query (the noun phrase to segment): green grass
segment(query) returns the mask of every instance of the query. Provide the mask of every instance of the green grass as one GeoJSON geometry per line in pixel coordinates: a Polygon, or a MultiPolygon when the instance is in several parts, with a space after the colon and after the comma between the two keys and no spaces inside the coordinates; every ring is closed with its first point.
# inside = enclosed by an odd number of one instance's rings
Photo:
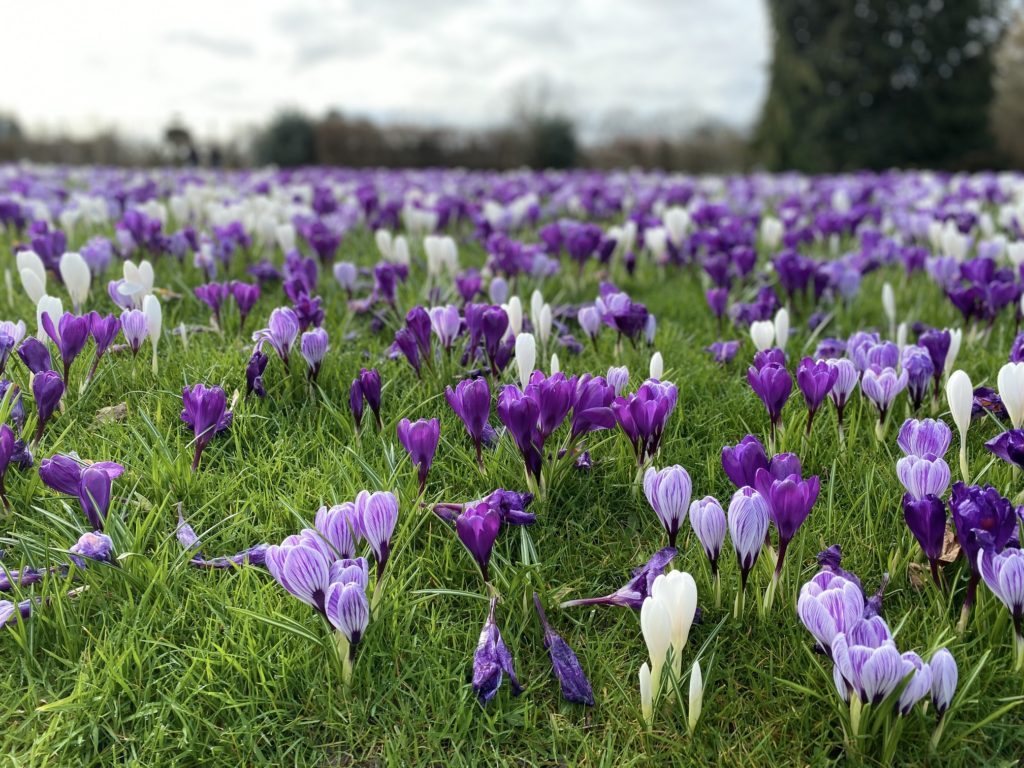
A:
{"type": "MultiPolygon", "coordinates": [[[[324,274],[321,283],[332,346],[313,395],[296,365],[289,377],[275,358],[267,370],[268,399],[238,402],[233,426],[206,449],[199,474],[190,473],[191,439],[179,419],[181,386],[199,381],[242,390],[249,347],[229,310],[224,332],[163,337],[158,378],[150,373],[148,355],[110,357],[84,396],[76,392],[88,363],[76,362],[65,408],[48,427],[36,459],[72,449],[85,458],[119,460],[128,470],[115,484],[117,518],[110,523],[121,567],[92,567],[75,583],[57,576],[13,594],[48,599],[30,620],[0,634],[4,765],[602,765],[821,765],[845,763],[839,702],[824,660],[809,653],[811,639],[794,614],[796,591],[815,572],[814,553],[836,542],[869,591],[889,572],[885,609],[901,650],[924,652],[947,642],[960,664],[961,686],[989,652],[973,684],[961,692],[937,754],[928,751],[934,713],[915,710],[907,720],[896,762],[903,765],[1008,764],[1024,752],[1024,714],[1018,709],[984,720],[1024,692],[1024,678],[1012,672],[1012,636],[1006,611],[985,589],[965,635],[954,634],[965,579],[959,567],[953,600],[910,584],[908,565],[922,558],[902,519],[894,432],[906,414],[900,397],[884,444],[875,442],[872,410],[857,397],[848,411],[847,445],[839,446],[832,409],[819,413],[812,442],[803,442],[804,409],[798,394],[788,403],[780,450],[793,450],[822,481],[821,498],[790,550],[784,579],[771,614],[759,617],[754,598],[768,583],[768,564],[759,563],[742,621],[712,606],[708,565],[687,525],[675,566],[695,574],[705,621],[692,632],[684,666],[701,650],[706,686],[703,718],[691,740],[677,706],[666,706],[650,733],[641,726],[636,672],[647,656],[636,615],[624,609],[554,609],[560,600],[611,592],[665,539],[635,480],[636,467],[621,432],[598,433],[589,440],[595,467],[587,474],[570,471],[534,506],[539,521],[528,532],[537,560],[524,563],[520,530],[502,530],[491,569],[502,598],[498,620],[527,691],[514,699],[505,685],[486,709],[477,704],[467,677],[487,606],[476,568],[448,527],[417,503],[415,474],[394,435],[399,418],[440,417],[442,441],[427,485],[427,502],[470,500],[499,487],[524,489],[521,462],[507,437],[486,457],[487,477],[476,472],[469,438],[442,398],[455,366],[417,382],[406,364],[382,359],[393,329],[373,336],[365,319],[347,314],[342,291],[324,274]],[[318,505],[350,499],[362,488],[395,490],[402,504],[385,594],[360,649],[351,692],[342,690],[327,631],[310,609],[285,593],[261,568],[207,573],[190,568],[173,534],[179,501],[210,555],[233,553],[259,541],[276,542],[310,521],[318,505]],[[540,591],[555,627],[576,650],[594,687],[597,707],[587,709],[561,702],[529,598],[540,591]],[[347,406],[348,385],[360,365],[379,365],[384,379],[383,431],[368,426],[357,443],[347,406]],[[97,424],[96,411],[123,402],[129,410],[124,422],[97,424]]],[[[701,350],[718,336],[695,272],[642,266],[635,278],[611,276],[660,319],[657,344],[680,394],[657,464],[682,463],[692,474],[695,494],[728,499],[731,489],[718,461],[721,445],[767,429],[767,416],[745,382],[748,340],[734,365],[719,369],[701,350]]],[[[35,471],[9,471],[7,485],[13,508],[3,521],[6,569],[66,561],[65,551],[86,527],[76,503],[44,487],[35,471]]],[[[954,310],[921,275],[908,284],[895,268],[868,276],[859,299],[837,312],[826,336],[883,324],[878,293],[885,278],[896,284],[901,318],[954,324],[954,310]]],[[[208,312],[190,293],[202,277],[166,259],[157,264],[157,284],[184,295],[165,304],[165,328],[207,322],[208,312]]],[[[625,348],[616,359],[610,334],[596,350],[559,355],[567,373],[602,372],[611,364],[627,364],[635,387],[646,373],[650,350],[625,348]]],[[[1013,338],[1012,321],[1004,320],[983,343],[965,343],[959,360],[976,384],[993,382],[1013,338]]],[[[999,430],[988,420],[971,431],[971,470],[1010,495],[1021,488],[1007,466],[991,463],[981,444],[999,430]]],[[[600,275],[590,266],[583,281],[551,279],[543,288],[551,304],[593,299],[600,275]]],[[[340,255],[370,265],[376,258],[369,235],[352,235],[340,255]]],[[[807,307],[796,306],[790,356],[808,353],[807,307]]],[[[730,550],[724,555],[723,604],[730,604],[739,574],[730,550]]],[[[267,290],[249,322],[255,329],[283,299],[267,290]]],[[[35,317],[18,289],[12,306],[4,295],[2,317],[35,317]]],[[[402,288],[402,307],[422,300],[422,270],[402,288]]],[[[462,243],[461,262],[483,264],[480,248],[462,243]]],[[[90,306],[110,311],[103,289],[95,285],[90,306]]],[[[9,373],[25,387],[25,369],[12,361],[9,373]]],[[[515,287],[528,306],[532,282],[515,287]]],[[[3,265],[13,267],[6,236],[3,265]]]]}

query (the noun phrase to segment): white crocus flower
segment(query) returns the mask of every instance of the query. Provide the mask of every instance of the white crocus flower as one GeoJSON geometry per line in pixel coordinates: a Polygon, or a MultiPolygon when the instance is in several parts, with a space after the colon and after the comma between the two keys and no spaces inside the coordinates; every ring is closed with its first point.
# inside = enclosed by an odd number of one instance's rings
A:
{"type": "Polygon", "coordinates": [[[91,279],[91,274],[87,262],[78,252],[67,252],[62,255],[59,265],[59,270],[72,302],[75,312],[79,313],[89,294],[91,279]]]}
{"type": "Polygon", "coordinates": [[[152,370],[155,376],[158,370],[158,344],[160,339],[162,327],[162,308],[158,299],[154,295],[150,294],[144,297],[142,304],[142,310],[146,317],[147,321],[148,333],[152,346],[152,370]]]}
{"type": "Polygon", "coordinates": [[[944,366],[944,372],[948,375],[953,369],[961,347],[963,333],[961,328],[949,329],[950,337],[950,345],[947,354],[944,366]]]}
{"type": "Polygon", "coordinates": [[[392,261],[397,264],[405,266],[409,266],[410,262],[410,254],[408,242],[404,235],[400,235],[394,238],[392,245],[392,261]]]}
{"type": "Polygon", "coordinates": [[[515,357],[521,386],[524,390],[535,367],[537,352],[536,341],[533,335],[529,333],[521,333],[517,335],[515,342],[515,357]]]}
{"type": "Polygon", "coordinates": [[[375,243],[382,258],[387,261],[392,261],[393,245],[393,239],[392,234],[389,230],[383,229],[377,229],[374,234],[375,243]]]}
{"type": "Polygon", "coordinates": [[[523,318],[523,314],[522,303],[518,296],[514,295],[509,298],[507,303],[503,305],[509,320],[508,332],[517,337],[522,332],[523,318]]]}
{"type": "Polygon", "coordinates": [[[645,661],[641,667],[639,673],[639,683],[641,703],[641,709],[643,720],[648,728],[652,726],[653,722],[653,703],[652,674],[648,665],[645,661]]]}
{"type": "Polygon", "coordinates": [[[881,296],[883,309],[889,322],[890,330],[890,336],[894,335],[894,330],[896,322],[896,312],[895,295],[892,286],[888,281],[883,284],[881,296]]]}
{"type": "Polygon", "coordinates": [[[153,292],[154,276],[153,268],[150,262],[146,260],[141,261],[137,266],[131,260],[125,260],[123,269],[124,283],[119,290],[124,295],[131,296],[134,306],[140,307],[145,296],[153,292]]]}
{"type": "Polygon", "coordinates": [[[45,341],[47,335],[43,327],[42,318],[44,314],[48,314],[55,329],[57,328],[60,319],[64,313],[62,302],[59,298],[47,295],[45,295],[38,300],[36,312],[37,320],[37,338],[45,341]]]}
{"type": "Polygon", "coordinates": [[[651,664],[651,682],[652,698],[657,699],[660,689],[662,672],[672,643],[672,620],[665,597],[659,599],[652,595],[645,599],[642,605],[640,620],[642,633],[647,646],[651,664]]]}
{"type": "Polygon", "coordinates": [[[702,711],[703,692],[704,692],[702,672],[698,661],[695,661],[690,674],[689,691],[688,724],[688,730],[691,736],[694,732],[702,711]]]}
{"type": "Polygon", "coordinates": [[[1009,362],[1002,366],[998,374],[997,383],[999,395],[1005,407],[1014,429],[1019,429],[1024,418],[1024,362],[1017,363],[1009,362]]]}
{"type": "Polygon", "coordinates": [[[654,379],[661,380],[664,372],[664,366],[662,354],[658,350],[652,356],[650,360],[649,371],[650,378],[654,379]]]}
{"type": "Polygon", "coordinates": [[[560,362],[557,353],[553,353],[551,357],[549,370],[550,376],[560,372],[560,362]]]}
{"type": "Polygon", "coordinates": [[[697,604],[697,589],[695,581],[689,573],[674,570],[666,574],[660,574],[652,585],[652,596],[664,602],[668,609],[672,628],[671,645],[673,653],[673,669],[678,680],[681,673],[682,656],[696,612],[697,604]]]}
{"type": "Polygon", "coordinates": [[[790,320],[788,310],[784,307],[778,310],[774,319],[774,329],[775,343],[777,347],[784,350],[787,344],[790,330],[790,320]]]}
{"type": "Polygon", "coordinates": [[[757,350],[762,351],[771,348],[775,337],[775,326],[772,321],[766,320],[753,322],[750,327],[750,336],[757,350]]]}
{"type": "Polygon", "coordinates": [[[294,226],[290,222],[277,225],[275,232],[275,238],[279,247],[283,253],[287,253],[296,249],[296,231],[294,226]]]}
{"type": "Polygon", "coordinates": [[[553,324],[552,310],[549,304],[545,303],[541,308],[539,315],[537,326],[537,330],[539,335],[541,344],[546,347],[550,338],[553,324]]]}
{"type": "Polygon", "coordinates": [[[962,479],[967,484],[969,476],[967,454],[967,433],[970,425],[973,403],[973,387],[968,374],[961,370],[956,370],[950,375],[946,385],[946,395],[952,417],[960,435],[960,466],[962,479]]]}

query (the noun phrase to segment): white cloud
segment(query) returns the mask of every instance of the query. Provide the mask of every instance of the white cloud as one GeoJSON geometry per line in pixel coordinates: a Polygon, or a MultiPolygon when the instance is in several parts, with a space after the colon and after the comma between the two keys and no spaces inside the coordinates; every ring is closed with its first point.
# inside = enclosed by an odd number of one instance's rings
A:
{"type": "Polygon", "coordinates": [[[279,107],[297,107],[316,114],[332,107],[384,119],[407,119],[473,126],[494,124],[506,118],[511,91],[527,78],[547,78],[585,129],[606,124],[608,115],[628,114],[635,122],[671,126],[710,116],[741,126],[753,121],[765,90],[769,41],[764,6],[759,0],[561,0],[381,0],[300,0],[288,3],[254,0],[242,4],[187,0],[170,3],[126,3],[121,0],[53,1],[2,5],[0,27],[5,29],[5,68],[0,74],[0,110],[14,111],[29,127],[86,132],[111,125],[127,133],[153,137],[176,115],[200,134],[222,137],[263,121],[279,107]]]}

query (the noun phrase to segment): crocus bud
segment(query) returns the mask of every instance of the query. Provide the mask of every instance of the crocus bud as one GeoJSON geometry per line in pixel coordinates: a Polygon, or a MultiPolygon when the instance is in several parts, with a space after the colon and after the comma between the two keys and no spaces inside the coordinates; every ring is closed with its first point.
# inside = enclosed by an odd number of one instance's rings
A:
{"type": "Polygon", "coordinates": [[[949,329],[950,339],[950,345],[946,356],[944,370],[948,374],[952,371],[959,352],[961,347],[962,339],[962,329],[949,329]]]}
{"type": "Polygon", "coordinates": [[[788,310],[784,307],[779,309],[774,318],[774,327],[775,345],[780,349],[784,350],[788,341],[790,326],[790,320],[788,310]]]}
{"type": "Polygon", "coordinates": [[[754,321],[750,327],[750,335],[755,347],[759,351],[763,351],[772,347],[775,336],[775,326],[773,321],[754,321]]]}
{"type": "Polygon", "coordinates": [[[883,310],[889,322],[891,328],[895,327],[896,319],[896,308],[894,292],[892,286],[889,282],[885,282],[882,287],[881,298],[883,310]]]}
{"type": "Polygon", "coordinates": [[[958,683],[958,669],[955,659],[947,649],[941,648],[934,653],[929,662],[932,674],[932,700],[938,716],[942,717],[950,705],[958,683]]]}
{"type": "Polygon", "coordinates": [[[655,599],[664,601],[668,609],[671,623],[671,646],[673,653],[672,666],[677,679],[681,676],[682,655],[696,614],[697,604],[697,588],[693,577],[688,573],[676,571],[657,576],[652,586],[652,595],[655,599]]]}
{"type": "Polygon", "coordinates": [[[67,289],[76,313],[80,310],[88,296],[91,280],[91,276],[88,265],[85,260],[78,252],[66,252],[61,258],[59,266],[61,277],[67,289]]]}
{"type": "Polygon", "coordinates": [[[535,289],[531,295],[530,308],[530,318],[536,332],[540,324],[540,314],[545,302],[542,294],[539,289],[535,289]]]}
{"type": "Polygon", "coordinates": [[[641,703],[641,710],[643,719],[648,728],[652,726],[653,722],[653,701],[652,678],[650,668],[645,661],[641,667],[639,673],[639,684],[641,703]]]}
{"type": "Polygon", "coordinates": [[[55,327],[64,313],[62,303],[59,298],[45,295],[37,301],[37,338],[44,341],[46,337],[46,332],[42,320],[44,314],[49,315],[51,321],[55,327]]]}
{"type": "Polygon", "coordinates": [[[669,546],[674,547],[679,529],[686,517],[692,491],[692,482],[686,470],[677,464],[660,470],[650,466],[644,474],[643,483],[645,495],[667,533],[669,538],[669,546]]]}
{"type": "Polygon", "coordinates": [[[1015,363],[1011,362],[1003,365],[998,374],[997,381],[999,395],[1015,430],[1019,429],[1024,418],[1024,362],[1015,363]]]}
{"type": "Polygon", "coordinates": [[[960,461],[961,475],[964,482],[968,482],[969,475],[967,457],[967,434],[970,424],[973,405],[973,387],[969,377],[963,370],[956,370],[949,377],[946,387],[946,393],[951,415],[960,434],[960,461]]]}
{"type": "Polygon", "coordinates": [[[525,389],[529,381],[530,376],[535,368],[536,358],[537,352],[535,339],[533,335],[528,333],[520,333],[516,336],[515,347],[515,358],[521,386],[525,389]]]}
{"type": "Polygon", "coordinates": [[[539,317],[536,330],[537,330],[540,338],[541,344],[546,346],[550,338],[553,323],[552,312],[551,308],[549,304],[544,304],[539,313],[539,317]]]}
{"type": "Polygon", "coordinates": [[[650,679],[652,699],[656,699],[659,692],[662,672],[672,640],[672,624],[668,606],[664,600],[650,596],[642,603],[640,620],[642,633],[647,646],[651,662],[650,679]]]}
{"type": "Polygon", "coordinates": [[[509,323],[509,330],[513,335],[517,336],[522,332],[523,316],[522,304],[518,296],[512,296],[503,307],[508,317],[509,323]]]}
{"type": "Polygon", "coordinates": [[[691,736],[694,732],[702,711],[703,691],[703,683],[702,672],[698,661],[695,661],[690,674],[689,691],[688,724],[688,730],[691,736]]]}
{"type": "Polygon", "coordinates": [[[294,226],[290,223],[284,223],[277,226],[275,232],[275,238],[278,245],[283,253],[288,253],[296,249],[296,231],[294,226]]]}
{"type": "Polygon", "coordinates": [[[593,304],[580,309],[577,315],[577,319],[581,327],[591,340],[595,340],[601,328],[601,313],[593,304]]]}
{"type": "Polygon", "coordinates": [[[38,255],[34,251],[26,250],[18,253],[16,257],[17,269],[26,293],[33,304],[38,304],[39,300],[46,294],[46,284],[47,278],[44,264],[38,255]]]}
{"type": "Polygon", "coordinates": [[[162,308],[158,299],[154,295],[150,294],[143,299],[142,308],[147,320],[148,333],[152,347],[152,370],[155,376],[158,370],[158,344],[160,339],[162,328],[162,308]]]}
{"type": "Polygon", "coordinates": [[[325,357],[329,347],[328,333],[322,328],[316,327],[302,334],[300,344],[300,351],[307,364],[309,379],[315,381],[318,375],[322,362],[325,357]]]}
{"type": "Polygon", "coordinates": [[[560,372],[560,362],[557,353],[552,353],[549,369],[549,375],[553,375],[556,373],[560,372]]]}
{"type": "Polygon", "coordinates": [[[620,396],[629,382],[629,372],[628,368],[624,366],[618,367],[610,367],[606,375],[606,380],[614,389],[616,397],[620,396]]]}
{"type": "Polygon", "coordinates": [[[649,371],[650,378],[659,380],[662,378],[664,371],[663,357],[659,350],[652,355],[650,362],[649,371]]]}

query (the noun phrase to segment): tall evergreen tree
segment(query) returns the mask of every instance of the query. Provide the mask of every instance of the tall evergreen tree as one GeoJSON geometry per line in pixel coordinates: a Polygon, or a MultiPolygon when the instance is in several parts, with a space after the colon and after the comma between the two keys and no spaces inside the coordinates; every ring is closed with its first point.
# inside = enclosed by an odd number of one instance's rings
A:
{"type": "Polygon", "coordinates": [[[992,93],[992,51],[1007,20],[1004,0],[768,0],[774,31],[774,47],[770,87],[753,143],[755,157],[768,168],[828,171],[899,166],[970,167],[993,162],[993,142],[987,123],[992,93]]]}

